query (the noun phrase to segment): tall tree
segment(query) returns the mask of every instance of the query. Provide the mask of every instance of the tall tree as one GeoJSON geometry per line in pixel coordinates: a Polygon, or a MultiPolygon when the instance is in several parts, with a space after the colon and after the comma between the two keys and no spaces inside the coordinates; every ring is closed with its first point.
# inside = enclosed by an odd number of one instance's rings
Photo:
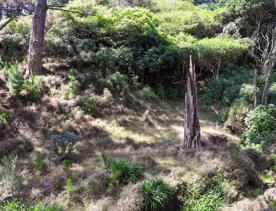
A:
{"type": "Polygon", "coordinates": [[[43,47],[45,31],[45,27],[47,8],[47,0],[36,0],[35,4],[35,8],[32,21],[32,31],[29,46],[29,54],[28,63],[29,69],[31,72],[40,73],[42,72],[42,61],[43,47]]]}
{"type": "Polygon", "coordinates": [[[184,130],[184,134],[183,147],[186,148],[199,148],[201,145],[201,137],[199,119],[198,114],[197,93],[195,67],[192,60],[192,56],[190,56],[190,64],[189,69],[186,73],[186,88],[185,103],[184,130]]]}

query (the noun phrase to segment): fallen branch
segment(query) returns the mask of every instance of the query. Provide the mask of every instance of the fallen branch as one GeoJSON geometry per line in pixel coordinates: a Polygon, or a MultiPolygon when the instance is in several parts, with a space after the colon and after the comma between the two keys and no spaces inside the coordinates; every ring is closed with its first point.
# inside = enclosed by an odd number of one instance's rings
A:
{"type": "Polygon", "coordinates": [[[10,18],[1,25],[0,26],[0,31],[8,25],[14,18],[10,18]]]}

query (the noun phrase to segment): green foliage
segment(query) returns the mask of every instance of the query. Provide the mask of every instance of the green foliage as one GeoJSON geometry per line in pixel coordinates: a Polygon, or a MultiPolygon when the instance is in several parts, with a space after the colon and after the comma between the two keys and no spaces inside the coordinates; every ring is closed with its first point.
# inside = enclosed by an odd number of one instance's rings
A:
{"type": "Polygon", "coordinates": [[[2,207],[0,206],[1,211],[2,209],[6,211],[63,211],[64,209],[59,206],[55,204],[43,204],[39,203],[30,205],[26,205],[16,201],[12,201],[5,203],[2,207]]]}
{"type": "Polygon", "coordinates": [[[5,111],[0,111],[0,125],[7,125],[10,120],[10,116],[11,117],[9,112],[5,111]]]}
{"type": "Polygon", "coordinates": [[[218,104],[222,106],[229,106],[233,104],[238,98],[242,98],[244,101],[251,100],[248,102],[252,102],[253,96],[252,97],[253,92],[251,93],[251,97],[249,92],[245,91],[244,87],[246,87],[249,81],[250,83],[252,70],[249,70],[243,67],[239,68],[233,67],[235,68],[230,68],[225,70],[221,75],[219,80],[212,79],[208,79],[207,84],[204,88],[204,93],[201,97],[200,100],[202,104],[207,106],[211,105],[218,104]]]}
{"type": "Polygon", "coordinates": [[[117,90],[121,92],[125,87],[126,89],[127,83],[127,76],[124,75],[117,71],[117,72],[114,73],[109,76],[108,79],[112,86],[117,90]]]}
{"type": "Polygon", "coordinates": [[[186,194],[183,200],[184,200],[184,204],[182,210],[183,211],[213,211],[218,209],[224,202],[224,196],[222,188],[220,183],[222,178],[218,175],[208,181],[204,183],[206,184],[202,184],[202,181],[197,181],[188,186],[186,194]]]}
{"type": "Polygon", "coordinates": [[[110,183],[109,184],[110,188],[111,188],[119,184],[126,183],[130,182],[135,183],[140,179],[143,177],[143,169],[137,164],[129,160],[121,159],[113,159],[106,157],[103,153],[102,155],[102,159],[106,170],[111,173],[112,179],[110,183]]]}
{"type": "Polygon", "coordinates": [[[29,78],[26,81],[25,79],[22,88],[22,94],[24,94],[23,98],[24,97],[29,101],[34,101],[40,96],[42,89],[42,83],[39,77],[34,74],[31,74],[29,78]]]}
{"type": "Polygon", "coordinates": [[[275,138],[276,118],[276,106],[271,104],[267,106],[259,106],[254,109],[255,110],[250,111],[245,119],[246,126],[246,130],[243,136],[243,143],[245,147],[254,147],[255,145],[263,147],[266,145],[275,138]]]}
{"type": "Polygon", "coordinates": [[[197,7],[186,1],[175,1],[178,6],[171,6],[173,5],[171,1],[167,1],[166,5],[167,7],[161,12],[156,16],[159,18],[160,23],[159,27],[161,31],[166,32],[167,34],[175,36],[176,35],[182,33],[190,34],[198,38],[209,37],[214,36],[218,32],[220,27],[218,19],[216,17],[222,12],[219,10],[212,11],[197,7]],[[167,10],[171,7],[171,9],[167,10]]]}
{"type": "Polygon", "coordinates": [[[235,21],[241,29],[242,33],[245,35],[250,36],[255,30],[260,20],[261,27],[266,25],[268,23],[274,21],[270,18],[275,16],[276,11],[275,6],[275,2],[272,0],[229,0],[226,5],[227,7],[226,13],[223,16],[223,18],[224,22],[228,22],[235,21]]]}
{"type": "Polygon", "coordinates": [[[7,73],[8,81],[7,86],[9,90],[9,92],[11,96],[15,96],[19,95],[19,94],[22,89],[24,83],[24,79],[22,75],[18,70],[18,67],[15,65],[8,67],[5,68],[6,75],[7,73]]]}
{"type": "Polygon", "coordinates": [[[27,24],[26,19],[25,21],[23,17],[22,19],[19,19],[11,21],[8,25],[8,29],[6,30],[8,30],[10,34],[17,34],[15,33],[26,35],[29,33],[30,29],[29,25],[27,24]]]}
{"type": "Polygon", "coordinates": [[[198,50],[199,58],[199,65],[201,65],[201,68],[204,67],[208,70],[212,71],[215,70],[219,71],[222,67],[228,67],[234,64],[239,56],[241,56],[245,53],[246,53],[250,46],[248,41],[244,40],[240,40],[229,38],[220,38],[216,37],[218,38],[207,38],[200,40],[196,43],[196,46],[198,50]]]}
{"type": "Polygon", "coordinates": [[[77,74],[76,71],[72,70],[69,73],[68,78],[69,82],[68,83],[68,88],[65,93],[65,96],[70,99],[76,97],[78,93],[80,85],[76,75],[77,74]]]}
{"type": "Polygon", "coordinates": [[[103,109],[107,108],[111,105],[112,101],[112,96],[111,92],[107,89],[104,89],[103,95],[99,96],[100,95],[93,95],[85,96],[81,97],[79,101],[77,102],[77,106],[78,106],[86,113],[92,114],[96,115],[101,113],[103,109]]]}
{"type": "Polygon", "coordinates": [[[271,155],[268,160],[268,163],[270,167],[273,171],[276,171],[276,156],[272,155],[271,155]]]}
{"type": "Polygon", "coordinates": [[[249,111],[251,110],[252,106],[245,101],[243,100],[237,100],[230,108],[230,109],[228,113],[227,118],[224,124],[224,126],[232,132],[236,134],[240,134],[244,132],[246,128],[245,121],[245,119],[249,111]]]}
{"type": "Polygon", "coordinates": [[[159,180],[147,180],[143,182],[142,186],[143,202],[143,206],[145,211],[158,211],[163,209],[168,201],[172,193],[172,191],[170,187],[165,183],[164,184],[163,180],[157,179],[159,180]]]}
{"type": "Polygon", "coordinates": [[[43,158],[40,154],[36,154],[33,160],[35,168],[37,169],[35,170],[41,171],[45,170],[47,166],[46,165],[44,162],[43,158]]]}
{"type": "Polygon", "coordinates": [[[68,159],[64,159],[63,162],[63,169],[68,172],[71,166],[72,166],[72,162],[68,159]]]}
{"type": "Polygon", "coordinates": [[[70,178],[66,180],[64,187],[65,195],[67,199],[71,199],[70,198],[72,195],[74,191],[74,186],[73,182],[71,178],[70,178]]]}
{"type": "Polygon", "coordinates": [[[140,94],[145,100],[149,100],[155,97],[156,96],[154,91],[151,87],[147,86],[146,86],[141,89],[143,90],[140,90],[140,94]]]}

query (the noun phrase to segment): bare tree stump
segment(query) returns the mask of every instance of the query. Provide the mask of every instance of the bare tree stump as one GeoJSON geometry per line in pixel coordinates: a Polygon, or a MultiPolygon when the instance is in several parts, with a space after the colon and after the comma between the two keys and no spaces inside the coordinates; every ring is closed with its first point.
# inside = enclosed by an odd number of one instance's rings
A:
{"type": "Polygon", "coordinates": [[[201,137],[199,119],[198,115],[197,94],[196,79],[195,68],[193,64],[192,57],[191,55],[190,57],[190,65],[189,69],[186,74],[186,85],[185,104],[184,129],[184,133],[183,148],[199,148],[201,145],[201,137]]]}

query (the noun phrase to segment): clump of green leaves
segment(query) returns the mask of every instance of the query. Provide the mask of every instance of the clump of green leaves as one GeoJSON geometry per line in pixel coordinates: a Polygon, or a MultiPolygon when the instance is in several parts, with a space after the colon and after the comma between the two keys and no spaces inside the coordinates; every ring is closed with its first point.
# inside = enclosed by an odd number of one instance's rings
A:
{"type": "Polygon", "coordinates": [[[64,187],[65,194],[66,198],[67,198],[69,199],[72,195],[74,191],[74,186],[73,182],[71,178],[70,178],[66,180],[64,187]]]}
{"type": "Polygon", "coordinates": [[[146,86],[141,89],[143,90],[140,90],[140,94],[145,100],[149,100],[155,97],[156,96],[154,91],[151,87],[147,86],[146,86]]]}
{"type": "Polygon", "coordinates": [[[17,66],[15,65],[12,66],[4,68],[8,78],[7,86],[9,90],[10,95],[14,97],[15,96],[19,95],[19,94],[22,89],[24,83],[24,79],[22,75],[19,71],[17,66]]]}
{"type": "Polygon", "coordinates": [[[10,119],[10,113],[6,111],[0,111],[0,126],[2,124],[3,125],[7,125],[10,119]]]}
{"type": "Polygon", "coordinates": [[[44,161],[42,156],[40,154],[36,154],[33,161],[34,163],[34,167],[35,165],[36,170],[41,171],[45,170],[47,166],[46,165],[44,161]]]}
{"type": "Polygon", "coordinates": [[[93,114],[98,114],[102,112],[102,109],[106,108],[111,104],[112,100],[112,96],[111,92],[107,89],[104,89],[103,95],[88,95],[81,97],[79,101],[77,102],[77,106],[79,106],[81,110],[82,110],[86,113],[93,114]]]}
{"type": "Polygon", "coordinates": [[[68,83],[68,90],[66,90],[65,95],[66,97],[70,99],[76,97],[77,93],[78,95],[79,87],[80,85],[78,80],[76,76],[76,72],[73,70],[72,69],[69,73],[68,78],[69,82],[68,83]]]}
{"type": "Polygon", "coordinates": [[[143,177],[143,169],[137,164],[129,160],[121,159],[112,159],[107,157],[106,155],[102,154],[102,158],[104,165],[105,169],[109,172],[110,172],[112,178],[109,184],[109,189],[111,192],[113,188],[118,185],[124,183],[128,183],[130,182],[135,183],[140,179],[143,177]]]}
{"type": "Polygon", "coordinates": [[[42,83],[38,76],[34,75],[36,74],[31,74],[29,78],[26,81],[25,79],[22,88],[22,92],[23,92],[25,96],[28,101],[33,101],[37,99],[40,95],[42,90],[42,83]]]}
{"type": "Polygon", "coordinates": [[[219,175],[217,175],[208,182],[204,181],[196,181],[188,186],[183,200],[184,204],[183,203],[182,211],[213,211],[218,209],[224,202],[224,195],[223,190],[221,186],[221,181],[222,177],[219,175]]]}
{"type": "Polygon", "coordinates": [[[169,199],[172,192],[171,188],[164,182],[160,179],[156,179],[158,180],[147,180],[143,182],[142,186],[143,202],[143,206],[145,211],[156,211],[160,210],[165,207],[165,206],[169,199]]]}
{"type": "Polygon", "coordinates": [[[7,75],[8,79],[7,86],[9,90],[10,95],[14,97],[19,96],[26,98],[28,101],[32,101],[36,100],[39,96],[41,92],[42,88],[42,83],[38,76],[34,75],[36,74],[31,74],[29,78],[25,80],[23,77],[22,73],[19,71],[17,65],[12,65],[14,66],[7,67],[5,68],[5,72],[7,75]]]}
{"type": "Polygon", "coordinates": [[[118,71],[114,73],[109,76],[109,81],[114,88],[119,91],[123,91],[123,90],[127,85],[127,76],[122,74],[118,71]]]}
{"type": "Polygon", "coordinates": [[[68,159],[64,159],[63,162],[63,168],[67,173],[72,165],[72,162],[68,159]]]}
{"type": "Polygon", "coordinates": [[[272,140],[275,139],[276,135],[276,130],[275,132],[276,124],[276,106],[272,104],[265,106],[259,106],[254,109],[255,110],[250,111],[245,119],[246,129],[245,133],[243,135],[243,145],[246,147],[256,147],[260,146],[262,148],[266,145],[272,140]]]}
{"type": "Polygon", "coordinates": [[[62,211],[65,210],[61,207],[55,204],[44,204],[38,203],[36,204],[26,205],[16,201],[10,201],[1,206],[0,207],[1,211],[2,209],[6,211],[62,211]]]}

